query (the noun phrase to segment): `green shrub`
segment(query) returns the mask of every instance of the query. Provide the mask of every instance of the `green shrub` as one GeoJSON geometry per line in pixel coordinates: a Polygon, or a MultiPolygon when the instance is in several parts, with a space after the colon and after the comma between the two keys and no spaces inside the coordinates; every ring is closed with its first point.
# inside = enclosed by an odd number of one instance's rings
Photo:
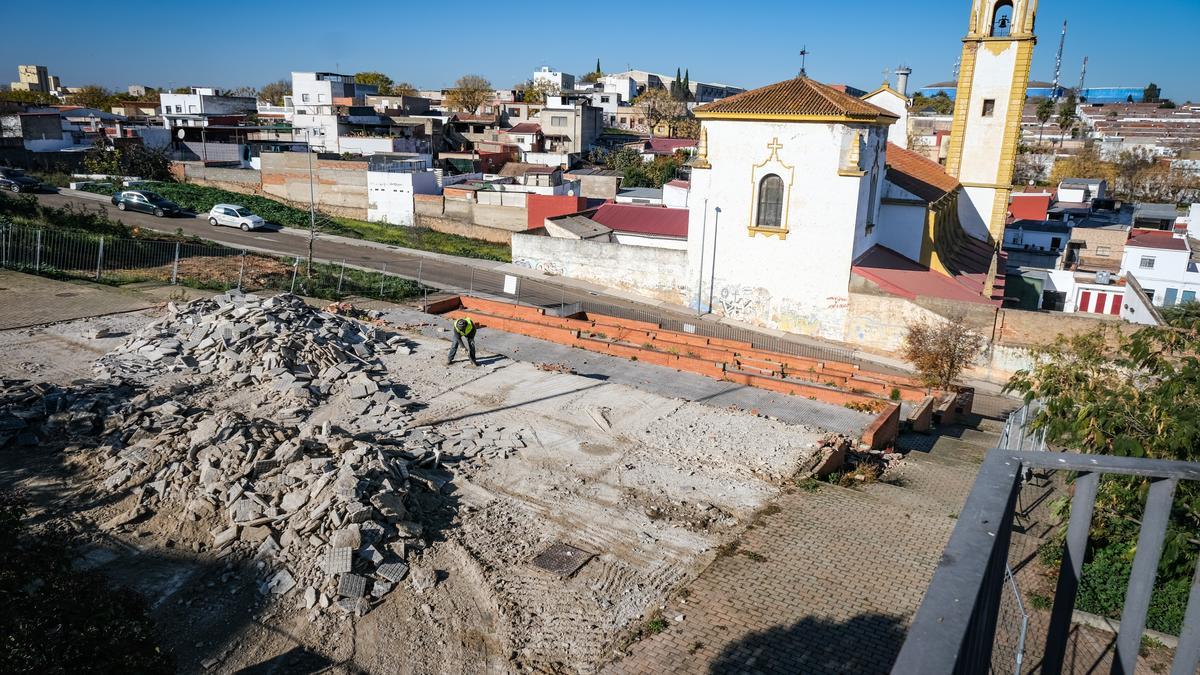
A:
{"type": "MultiPolygon", "coordinates": [[[[1127,544],[1116,543],[1096,551],[1092,560],[1084,564],[1076,605],[1079,610],[1119,619],[1132,567],[1133,548],[1127,544]]],[[[1156,584],[1147,615],[1147,628],[1178,636],[1181,629],[1190,587],[1190,579],[1178,578],[1156,584]]]]}

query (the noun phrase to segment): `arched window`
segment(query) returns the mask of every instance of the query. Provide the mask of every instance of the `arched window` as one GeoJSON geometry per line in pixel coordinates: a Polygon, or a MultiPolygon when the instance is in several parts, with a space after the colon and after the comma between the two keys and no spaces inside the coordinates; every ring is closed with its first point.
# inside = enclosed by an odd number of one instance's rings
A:
{"type": "Polygon", "coordinates": [[[990,35],[993,37],[1008,37],[1011,33],[1013,17],[1013,3],[1009,0],[1001,0],[995,4],[990,35]]]}
{"type": "Polygon", "coordinates": [[[784,185],[782,179],[777,175],[771,174],[766,176],[760,181],[759,188],[756,226],[778,228],[782,226],[782,220],[784,185]]]}

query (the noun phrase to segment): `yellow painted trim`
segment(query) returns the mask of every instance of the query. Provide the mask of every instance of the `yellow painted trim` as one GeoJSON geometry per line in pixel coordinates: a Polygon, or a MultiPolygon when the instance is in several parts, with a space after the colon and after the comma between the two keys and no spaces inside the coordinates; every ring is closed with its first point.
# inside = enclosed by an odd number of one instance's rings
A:
{"type": "Polygon", "coordinates": [[[839,176],[852,177],[860,177],[865,176],[867,172],[863,170],[839,169],[838,174],[839,176]]]}
{"type": "Polygon", "coordinates": [[[960,64],[959,79],[956,90],[955,106],[952,121],[950,144],[945,165],[947,173],[957,178],[961,169],[965,130],[969,112],[978,45],[974,42],[965,42],[960,64]]]}
{"type": "Polygon", "coordinates": [[[785,114],[705,112],[697,109],[693,114],[699,120],[710,120],[768,121],[789,122],[822,123],[865,124],[876,124],[884,126],[889,126],[899,120],[899,116],[882,113],[875,115],[807,115],[785,114]]]}
{"type": "Polygon", "coordinates": [[[789,230],[786,228],[769,228],[753,226],[748,226],[747,228],[749,237],[753,237],[760,234],[766,236],[779,238],[781,240],[785,240],[789,230]]]}
{"type": "Polygon", "coordinates": [[[960,184],[965,187],[999,189],[1010,189],[1013,187],[1011,184],[989,183],[961,182],[960,184]]]}
{"type": "Polygon", "coordinates": [[[885,83],[875,90],[861,97],[864,101],[873,96],[882,92],[890,92],[903,99],[908,101],[908,97],[893,88],[888,84],[885,83]]]}

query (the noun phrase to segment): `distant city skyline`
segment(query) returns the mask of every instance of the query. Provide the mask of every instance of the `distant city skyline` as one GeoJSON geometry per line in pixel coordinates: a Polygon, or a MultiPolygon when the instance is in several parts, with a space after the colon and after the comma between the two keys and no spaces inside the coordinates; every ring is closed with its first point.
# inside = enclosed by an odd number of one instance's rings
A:
{"type": "MultiPolygon", "coordinates": [[[[911,66],[910,92],[928,84],[951,79],[971,5],[967,0],[925,0],[904,5],[876,0],[847,4],[764,2],[730,8],[729,4],[698,0],[682,11],[673,3],[615,13],[580,4],[557,10],[540,22],[538,12],[524,13],[520,24],[503,20],[504,10],[493,16],[448,15],[439,4],[361,6],[331,13],[328,4],[302,0],[275,7],[214,0],[199,15],[193,6],[132,1],[122,4],[122,13],[150,22],[128,41],[92,5],[71,0],[57,4],[52,22],[39,7],[24,2],[9,9],[5,15],[26,30],[9,32],[0,46],[0,82],[16,81],[18,64],[46,65],[66,86],[99,85],[123,91],[128,85],[254,87],[289,77],[290,71],[380,72],[423,88],[445,88],[465,73],[481,74],[501,89],[525,80],[542,64],[579,75],[593,70],[598,57],[606,73],[632,68],[673,75],[676,68],[689,69],[692,81],[718,82],[752,88],[791,77],[800,70],[800,49],[807,48],[807,73],[817,80],[871,89],[883,82],[885,69],[911,66]]],[[[1107,0],[1087,2],[1040,1],[1037,45],[1030,79],[1051,81],[1063,18],[1070,22],[1062,69],[1062,85],[1077,86],[1083,57],[1089,56],[1087,86],[1145,86],[1153,80],[1175,102],[1200,101],[1200,76],[1196,73],[1191,31],[1200,23],[1200,1],[1149,0],[1133,5],[1107,0]]]]}

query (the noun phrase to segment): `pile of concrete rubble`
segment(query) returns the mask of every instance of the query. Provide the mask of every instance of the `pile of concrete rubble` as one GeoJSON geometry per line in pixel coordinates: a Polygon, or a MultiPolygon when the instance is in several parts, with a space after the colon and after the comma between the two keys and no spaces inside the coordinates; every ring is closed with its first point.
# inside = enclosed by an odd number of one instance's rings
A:
{"type": "Polygon", "coordinates": [[[884,477],[898,468],[904,456],[902,454],[870,449],[843,434],[832,433],[824,436],[816,445],[816,452],[809,456],[798,469],[797,476],[801,478],[825,478],[836,472],[845,472],[854,479],[860,468],[867,469],[872,477],[884,477]]]}

